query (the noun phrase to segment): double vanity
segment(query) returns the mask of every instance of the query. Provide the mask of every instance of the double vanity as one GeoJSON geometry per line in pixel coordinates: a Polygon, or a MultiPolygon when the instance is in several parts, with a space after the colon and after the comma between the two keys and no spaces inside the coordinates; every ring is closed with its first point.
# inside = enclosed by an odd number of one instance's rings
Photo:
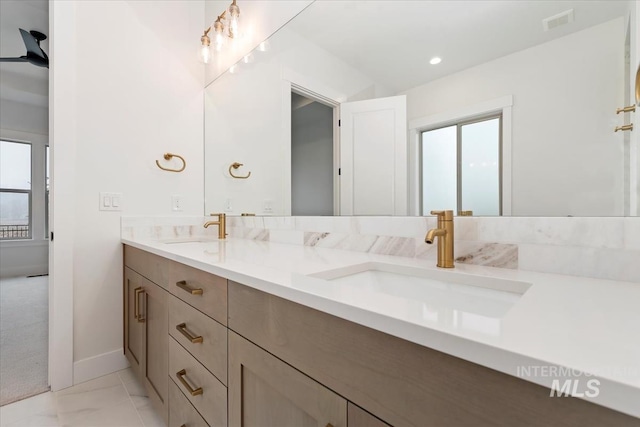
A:
{"type": "Polygon", "coordinates": [[[151,400],[170,426],[360,426],[563,425],[640,425],[640,345],[631,337],[640,322],[636,304],[640,297],[637,284],[460,264],[454,269],[439,269],[420,260],[234,238],[220,240],[210,237],[164,240],[124,237],[125,354],[146,387],[151,400]]]}

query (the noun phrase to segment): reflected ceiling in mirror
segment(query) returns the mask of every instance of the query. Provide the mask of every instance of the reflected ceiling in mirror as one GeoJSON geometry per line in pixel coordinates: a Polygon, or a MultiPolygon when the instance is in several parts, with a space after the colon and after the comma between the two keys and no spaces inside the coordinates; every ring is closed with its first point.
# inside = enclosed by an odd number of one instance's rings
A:
{"type": "Polygon", "coordinates": [[[624,53],[630,51],[635,65],[635,41],[628,38],[631,1],[321,1],[314,2],[268,40],[269,51],[252,51],[252,61],[220,76],[205,89],[205,211],[231,214],[296,215],[296,206],[330,192],[318,214],[397,215],[421,215],[426,201],[445,204],[444,209],[481,212],[476,204],[486,191],[498,195],[496,213],[523,216],[620,216],[638,213],[638,170],[640,162],[633,147],[637,143],[631,132],[614,132],[615,127],[633,120],[633,113],[616,115],[616,109],[633,103],[636,71],[624,53]],[[498,116],[500,133],[490,153],[477,148],[488,144],[464,133],[469,124],[498,116]],[[241,162],[252,177],[239,181],[228,174],[229,164],[241,162]],[[453,140],[434,142],[432,130],[452,128],[453,140]],[[424,180],[431,176],[446,195],[441,199],[424,180]],[[442,175],[433,172],[450,160],[442,175]],[[389,125],[380,110],[396,121],[389,125]],[[316,111],[323,111],[324,119],[313,118],[316,111]],[[399,140],[397,128],[409,136],[399,140]],[[424,157],[437,151],[444,157],[424,157]]]}

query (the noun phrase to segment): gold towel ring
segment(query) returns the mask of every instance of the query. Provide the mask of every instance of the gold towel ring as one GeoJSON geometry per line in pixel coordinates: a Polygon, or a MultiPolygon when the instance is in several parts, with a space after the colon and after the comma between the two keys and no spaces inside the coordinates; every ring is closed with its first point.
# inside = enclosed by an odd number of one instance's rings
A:
{"type": "Polygon", "coordinates": [[[166,171],[175,172],[182,172],[186,167],[186,160],[181,156],[176,154],[170,153],[164,153],[163,158],[168,161],[175,157],[179,158],[182,162],[183,164],[181,168],[177,169],[173,169],[164,167],[160,164],[158,160],[156,160],[156,163],[159,168],[166,171]]]}
{"type": "Polygon", "coordinates": [[[233,178],[240,179],[246,179],[250,177],[251,176],[251,172],[248,172],[246,176],[242,176],[234,175],[232,169],[237,169],[243,165],[242,163],[234,162],[229,167],[229,173],[233,178]]]}

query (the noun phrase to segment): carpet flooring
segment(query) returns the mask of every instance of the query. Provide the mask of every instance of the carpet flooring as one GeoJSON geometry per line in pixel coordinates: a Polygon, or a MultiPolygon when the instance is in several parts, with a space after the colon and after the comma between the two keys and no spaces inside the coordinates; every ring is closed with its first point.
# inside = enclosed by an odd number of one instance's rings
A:
{"type": "Polygon", "coordinates": [[[48,276],[28,278],[24,277],[0,279],[0,406],[43,392],[48,390],[48,276]]]}

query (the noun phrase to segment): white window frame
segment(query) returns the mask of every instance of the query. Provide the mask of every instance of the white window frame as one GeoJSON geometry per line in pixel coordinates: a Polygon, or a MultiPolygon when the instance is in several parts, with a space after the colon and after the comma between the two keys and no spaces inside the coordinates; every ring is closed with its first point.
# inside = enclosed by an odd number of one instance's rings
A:
{"type": "Polygon", "coordinates": [[[4,141],[11,142],[29,144],[31,147],[31,177],[29,230],[30,234],[30,238],[10,239],[0,239],[0,243],[3,247],[16,246],[21,246],[29,242],[42,243],[48,240],[45,225],[47,220],[46,215],[45,197],[46,187],[46,175],[45,154],[48,143],[48,136],[17,131],[2,129],[0,132],[0,139],[4,141]]]}
{"type": "MultiPolygon", "coordinates": [[[[462,154],[462,128],[465,126],[492,120],[498,120],[498,155],[499,159],[498,176],[499,187],[498,202],[499,216],[502,216],[502,177],[501,173],[502,165],[502,117],[501,113],[490,113],[492,114],[474,117],[466,120],[437,126],[433,128],[425,129],[420,132],[420,159],[423,159],[424,141],[424,134],[430,132],[446,128],[455,127],[456,131],[456,208],[453,212],[459,212],[466,209],[462,196],[462,173],[460,161],[460,157],[462,154]]],[[[424,193],[423,182],[424,164],[421,160],[420,167],[420,199],[419,203],[421,216],[429,215],[429,212],[424,212],[424,193]]]]}
{"type": "Polygon", "coordinates": [[[510,216],[512,212],[512,117],[513,95],[508,95],[503,97],[457,109],[409,120],[409,214],[419,216],[421,209],[421,193],[420,176],[421,172],[420,149],[422,132],[441,127],[467,121],[474,118],[494,114],[502,114],[502,170],[501,174],[502,190],[502,202],[501,211],[503,216],[510,216]]]}

